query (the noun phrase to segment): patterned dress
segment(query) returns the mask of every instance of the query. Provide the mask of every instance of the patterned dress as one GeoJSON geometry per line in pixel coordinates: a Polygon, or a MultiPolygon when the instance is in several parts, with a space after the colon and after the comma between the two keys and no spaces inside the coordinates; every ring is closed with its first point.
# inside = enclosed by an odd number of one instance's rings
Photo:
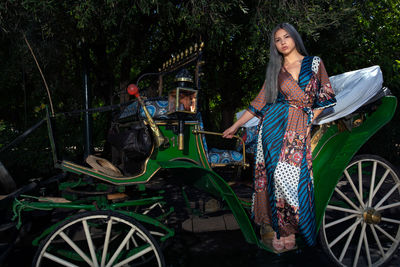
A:
{"type": "Polygon", "coordinates": [[[278,76],[279,92],[277,100],[271,104],[266,104],[265,97],[265,84],[258,95],[251,103],[248,110],[260,118],[256,156],[255,175],[254,181],[255,191],[253,197],[253,213],[254,219],[257,224],[269,223],[279,236],[287,236],[294,233],[300,233],[303,237],[307,244],[311,246],[315,244],[316,231],[312,169],[312,157],[310,145],[310,136],[306,136],[307,127],[312,121],[314,109],[323,109],[336,103],[336,99],[323,63],[319,57],[307,56],[302,60],[298,82],[283,67],[278,76]]]}

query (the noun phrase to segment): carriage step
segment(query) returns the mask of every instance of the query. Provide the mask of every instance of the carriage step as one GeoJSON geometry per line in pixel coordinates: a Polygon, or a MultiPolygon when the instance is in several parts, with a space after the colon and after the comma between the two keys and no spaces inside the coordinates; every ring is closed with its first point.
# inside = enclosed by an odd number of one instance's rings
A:
{"type": "Polygon", "coordinates": [[[182,229],[186,231],[198,233],[203,232],[222,231],[233,230],[237,230],[240,228],[233,214],[224,214],[219,216],[209,217],[202,218],[197,216],[192,216],[186,220],[182,224],[182,229]]]}

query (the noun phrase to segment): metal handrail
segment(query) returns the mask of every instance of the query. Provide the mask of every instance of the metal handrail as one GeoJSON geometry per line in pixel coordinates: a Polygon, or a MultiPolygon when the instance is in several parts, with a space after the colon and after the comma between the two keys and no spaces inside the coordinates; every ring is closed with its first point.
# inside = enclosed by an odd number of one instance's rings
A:
{"type": "MultiPolygon", "coordinates": [[[[246,163],[245,150],[245,145],[243,140],[240,136],[236,135],[233,135],[233,137],[238,139],[240,140],[242,144],[243,162],[242,164],[243,168],[244,169],[245,169],[250,166],[249,163],[246,163]]],[[[221,136],[224,134],[220,133],[214,132],[199,130],[195,129],[191,131],[194,133],[192,134],[207,134],[221,136]]]]}

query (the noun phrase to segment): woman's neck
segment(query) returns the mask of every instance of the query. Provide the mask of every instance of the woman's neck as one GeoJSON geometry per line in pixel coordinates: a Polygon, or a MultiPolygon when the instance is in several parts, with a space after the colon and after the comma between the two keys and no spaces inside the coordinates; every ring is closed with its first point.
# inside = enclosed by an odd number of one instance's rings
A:
{"type": "Polygon", "coordinates": [[[284,55],[284,65],[290,65],[296,62],[301,61],[304,57],[304,56],[300,54],[297,50],[294,50],[293,52],[287,55],[284,55]]]}

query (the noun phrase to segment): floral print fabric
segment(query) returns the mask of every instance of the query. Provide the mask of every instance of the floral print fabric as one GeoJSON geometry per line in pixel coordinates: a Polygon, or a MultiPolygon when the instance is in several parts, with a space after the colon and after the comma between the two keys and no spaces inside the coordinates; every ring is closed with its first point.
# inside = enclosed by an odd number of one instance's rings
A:
{"type": "Polygon", "coordinates": [[[256,155],[255,176],[254,182],[255,190],[252,209],[255,222],[259,224],[266,223],[271,225],[278,235],[286,236],[293,233],[300,233],[308,245],[314,245],[316,233],[312,168],[312,158],[310,144],[310,137],[305,135],[313,117],[312,109],[322,109],[335,104],[336,100],[322,61],[317,57],[308,56],[303,59],[298,81],[294,79],[283,67],[278,77],[279,87],[279,95],[277,101],[272,104],[266,104],[264,95],[266,89],[264,84],[258,96],[251,103],[248,110],[261,118],[259,129],[256,155]]]}

